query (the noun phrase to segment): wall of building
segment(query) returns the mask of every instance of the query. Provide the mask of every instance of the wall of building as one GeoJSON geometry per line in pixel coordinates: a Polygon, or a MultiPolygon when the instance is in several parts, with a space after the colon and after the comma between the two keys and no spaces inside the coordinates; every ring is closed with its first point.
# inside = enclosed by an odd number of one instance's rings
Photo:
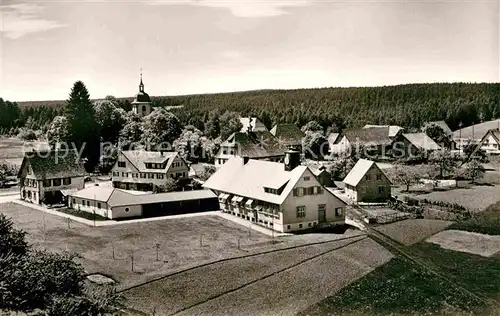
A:
{"type": "MultiPolygon", "coordinates": [[[[345,219],[345,204],[337,198],[330,192],[323,188],[323,193],[321,194],[298,196],[293,196],[293,189],[286,198],[282,205],[283,219],[283,225],[284,231],[292,231],[310,228],[319,223],[318,211],[319,205],[324,204],[325,206],[325,212],[326,222],[343,222],[345,219]],[[305,217],[297,217],[297,206],[305,206],[305,217]],[[341,216],[335,216],[335,208],[341,208],[341,216]]],[[[296,184],[294,188],[305,188],[313,186],[322,186],[320,184],[309,169],[307,169],[296,184]]]]}
{"type": "Polygon", "coordinates": [[[490,134],[488,134],[483,141],[482,144],[481,148],[487,152],[498,152],[500,149],[499,145],[494,137],[490,134]]]}
{"type": "Polygon", "coordinates": [[[68,206],[73,209],[87,212],[91,214],[95,213],[96,214],[103,217],[108,217],[109,213],[108,205],[105,201],[101,201],[88,199],[84,199],[77,197],[71,196],[68,201],[68,206]]]}
{"type": "Polygon", "coordinates": [[[142,216],[142,205],[132,205],[130,206],[126,206],[112,207],[110,212],[108,213],[110,214],[109,218],[112,219],[122,218],[133,217],[138,217],[142,216]]]}
{"type": "Polygon", "coordinates": [[[359,183],[356,187],[357,195],[357,199],[354,201],[375,202],[380,202],[388,200],[391,196],[391,186],[390,182],[387,178],[378,167],[374,164],[359,183]],[[379,191],[379,186],[384,188],[382,192],[379,191]],[[381,176],[381,180],[377,180],[377,175],[381,176]],[[365,178],[369,174],[369,179],[365,178]]]}

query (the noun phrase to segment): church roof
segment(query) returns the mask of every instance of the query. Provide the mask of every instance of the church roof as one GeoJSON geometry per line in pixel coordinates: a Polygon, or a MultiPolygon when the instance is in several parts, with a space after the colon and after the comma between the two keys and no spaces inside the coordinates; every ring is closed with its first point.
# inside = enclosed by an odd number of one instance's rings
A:
{"type": "Polygon", "coordinates": [[[140,93],[137,93],[133,102],[131,103],[150,103],[151,101],[150,97],[147,93],[143,92],[138,92],[140,93]]]}

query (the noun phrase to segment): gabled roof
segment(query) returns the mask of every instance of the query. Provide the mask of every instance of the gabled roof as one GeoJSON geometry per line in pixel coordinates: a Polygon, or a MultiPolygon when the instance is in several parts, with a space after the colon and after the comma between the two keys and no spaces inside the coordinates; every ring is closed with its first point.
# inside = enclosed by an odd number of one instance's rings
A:
{"type": "Polygon", "coordinates": [[[86,173],[82,162],[79,158],[77,151],[73,150],[55,150],[51,151],[35,151],[26,153],[17,177],[20,177],[24,168],[31,166],[34,174],[37,179],[68,178],[77,177],[83,177],[86,173]]]}
{"type": "Polygon", "coordinates": [[[486,134],[482,137],[481,142],[483,142],[485,138],[489,135],[492,135],[495,140],[499,145],[500,143],[500,130],[496,129],[489,129],[486,134]]]}
{"type": "Polygon", "coordinates": [[[241,124],[243,125],[240,131],[243,132],[247,132],[250,125],[251,123],[251,130],[252,132],[257,131],[267,131],[267,129],[265,126],[258,118],[254,117],[241,117],[240,120],[241,124]],[[259,125],[258,127],[256,126],[259,125]]]}
{"type": "Polygon", "coordinates": [[[71,193],[69,195],[75,198],[80,198],[99,201],[106,202],[108,201],[115,190],[115,189],[111,187],[92,186],[71,193]]]}
{"type": "Polygon", "coordinates": [[[406,138],[409,142],[417,148],[421,150],[437,150],[441,149],[441,147],[425,133],[404,133],[406,134],[402,134],[402,137],[406,138]]]}
{"type": "Polygon", "coordinates": [[[214,174],[202,185],[206,188],[229,193],[276,204],[282,204],[285,199],[307,168],[306,166],[298,166],[291,171],[285,171],[283,163],[278,163],[266,161],[250,159],[246,164],[243,164],[243,159],[239,157],[234,157],[229,160],[214,174]],[[280,183],[287,184],[280,195],[265,192],[263,187],[277,187],[280,183]]]}
{"type": "Polygon", "coordinates": [[[364,159],[359,159],[358,161],[349,173],[344,179],[343,182],[349,185],[356,187],[370,169],[374,166],[379,169],[382,174],[388,179],[384,172],[379,168],[378,167],[375,162],[370,160],[364,159]]]}
{"type": "Polygon", "coordinates": [[[442,121],[432,121],[424,123],[422,130],[425,130],[428,126],[435,125],[441,127],[446,134],[451,135],[453,134],[453,132],[445,121],[441,120],[442,121]]]}
{"type": "Polygon", "coordinates": [[[328,140],[329,144],[335,144],[339,142],[341,140],[340,133],[330,133],[329,137],[328,135],[328,140]]]}
{"type": "Polygon", "coordinates": [[[168,170],[170,167],[173,161],[178,154],[177,152],[160,152],[152,151],[136,150],[131,151],[120,151],[125,157],[139,172],[143,172],[163,170],[168,170]],[[146,163],[153,163],[166,164],[164,169],[149,169],[146,167],[146,163]]]}
{"type": "Polygon", "coordinates": [[[346,131],[344,135],[346,136],[350,143],[360,142],[361,144],[380,145],[389,145],[393,141],[389,137],[389,126],[383,127],[371,127],[355,130],[350,130],[346,131]]]}
{"type": "Polygon", "coordinates": [[[284,145],[280,144],[274,136],[269,131],[261,131],[259,132],[236,132],[229,136],[227,140],[222,143],[221,146],[228,147],[232,147],[236,148],[236,151],[239,156],[246,156],[252,158],[256,158],[276,156],[284,155],[286,149],[284,145]]]}
{"type": "Polygon", "coordinates": [[[277,124],[272,128],[270,132],[273,136],[277,138],[280,143],[286,146],[297,146],[302,144],[302,139],[305,135],[299,127],[293,124],[277,124]]]}
{"type": "Polygon", "coordinates": [[[396,136],[403,128],[399,126],[393,125],[372,125],[368,124],[363,127],[365,128],[370,128],[379,127],[377,128],[384,127],[388,127],[388,136],[392,138],[396,136]]]}

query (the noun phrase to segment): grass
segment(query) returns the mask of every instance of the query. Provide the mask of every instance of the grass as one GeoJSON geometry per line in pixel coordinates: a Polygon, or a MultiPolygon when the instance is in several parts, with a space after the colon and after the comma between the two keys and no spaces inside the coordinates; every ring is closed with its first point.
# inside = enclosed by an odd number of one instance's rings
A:
{"type": "Polygon", "coordinates": [[[483,213],[477,214],[472,218],[464,221],[460,221],[453,224],[448,229],[462,230],[466,231],[486,234],[491,235],[500,235],[500,202],[496,202],[488,207],[483,213]]]}
{"type": "MultiPolygon", "coordinates": [[[[398,315],[407,314],[420,315],[424,314],[441,315],[477,314],[484,315],[491,313],[491,305],[483,300],[470,295],[451,286],[446,282],[406,259],[397,256],[387,264],[377,269],[362,279],[345,288],[336,295],[328,298],[302,312],[301,315],[385,315],[389,314],[398,315]]],[[[407,248],[408,251],[422,259],[435,269],[446,275],[451,280],[462,287],[476,294],[492,300],[500,296],[500,259],[496,257],[487,258],[471,254],[442,249],[437,245],[423,242],[407,248]]]]}
{"type": "Polygon", "coordinates": [[[64,209],[56,209],[55,211],[61,212],[67,214],[75,216],[89,220],[104,221],[108,220],[108,219],[102,216],[84,211],[66,208],[62,208],[64,209]]]}
{"type": "Polygon", "coordinates": [[[405,245],[411,245],[419,242],[445,229],[453,223],[451,222],[438,220],[418,219],[410,219],[408,220],[400,221],[389,224],[379,226],[374,229],[405,245]]]}

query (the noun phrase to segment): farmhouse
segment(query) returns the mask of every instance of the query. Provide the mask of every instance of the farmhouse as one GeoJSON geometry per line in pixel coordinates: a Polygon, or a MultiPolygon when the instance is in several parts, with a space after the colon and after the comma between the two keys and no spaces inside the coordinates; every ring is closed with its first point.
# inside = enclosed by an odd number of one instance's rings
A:
{"type": "Polygon", "coordinates": [[[246,156],[253,159],[262,159],[272,161],[281,161],[283,158],[285,149],[271,133],[267,131],[261,131],[257,132],[236,132],[229,136],[227,140],[222,143],[218,153],[215,157],[215,163],[216,167],[220,167],[230,159],[235,156],[243,157],[246,156]]]}
{"type": "Polygon", "coordinates": [[[233,157],[205,182],[204,187],[212,190],[218,195],[222,210],[233,215],[280,232],[288,232],[306,229],[318,225],[345,223],[345,203],[332,193],[323,187],[308,167],[300,165],[300,153],[296,151],[287,151],[284,163],[256,160],[247,158],[233,157]]]}
{"type": "Polygon", "coordinates": [[[427,134],[423,133],[405,133],[397,136],[393,142],[392,150],[392,154],[393,158],[411,158],[422,157],[431,152],[442,148],[430,138],[427,134]]]}
{"type": "Polygon", "coordinates": [[[187,164],[180,156],[177,152],[158,152],[138,150],[132,151],[120,151],[116,162],[112,169],[112,179],[114,187],[130,190],[148,191],[152,191],[155,186],[159,186],[164,184],[167,178],[171,178],[183,182],[189,180],[189,169],[187,164]]]}
{"type": "Polygon", "coordinates": [[[291,124],[277,124],[272,128],[270,132],[278,141],[283,146],[297,150],[301,150],[302,146],[302,140],[305,135],[297,125],[291,124]]]}
{"type": "Polygon", "coordinates": [[[500,154],[500,130],[498,129],[491,129],[486,132],[486,134],[482,137],[481,142],[481,149],[485,150],[487,153],[492,154],[500,154]]]}
{"type": "Polygon", "coordinates": [[[68,202],[68,206],[74,209],[99,215],[106,218],[112,219],[116,219],[136,217],[150,217],[171,215],[201,212],[219,210],[219,204],[216,196],[209,190],[200,190],[177,192],[154,194],[133,194],[121,189],[106,187],[92,186],[71,194],[68,202]]]}
{"type": "Polygon", "coordinates": [[[242,117],[241,116],[240,121],[243,126],[240,131],[243,132],[249,132],[247,131],[254,132],[268,132],[268,130],[266,127],[258,118],[254,117],[242,117]]]}
{"type": "Polygon", "coordinates": [[[49,204],[53,204],[61,202],[63,198],[62,190],[78,190],[84,188],[84,182],[85,170],[77,152],[73,150],[59,151],[35,152],[26,153],[23,159],[18,175],[20,182],[20,189],[21,199],[30,202],[39,204],[44,203],[49,204]]]}
{"type": "Polygon", "coordinates": [[[150,97],[144,90],[144,86],[142,78],[142,72],[139,87],[139,91],[136,95],[135,98],[132,103],[132,112],[136,114],[141,117],[149,115],[152,111],[152,105],[150,97]]]}
{"type": "Polygon", "coordinates": [[[364,159],[359,159],[357,163],[345,178],[344,181],[346,194],[353,202],[382,202],[388,200],[391,196],[391,182],[381,169],[380,169],[375,162],[364,159]]]}
{"type": "Polygon", "coordinates": [[[341,154],[350,152],[351,148],[363,147],[369,154],[376,155],[383,155],[389,151],[392,141],[389,135],[389,126],[384,126],[380,127],[371,127],[355,130],[347,130],[342,137],[338,138],[334,144],[337,152],[341,154]]]}

